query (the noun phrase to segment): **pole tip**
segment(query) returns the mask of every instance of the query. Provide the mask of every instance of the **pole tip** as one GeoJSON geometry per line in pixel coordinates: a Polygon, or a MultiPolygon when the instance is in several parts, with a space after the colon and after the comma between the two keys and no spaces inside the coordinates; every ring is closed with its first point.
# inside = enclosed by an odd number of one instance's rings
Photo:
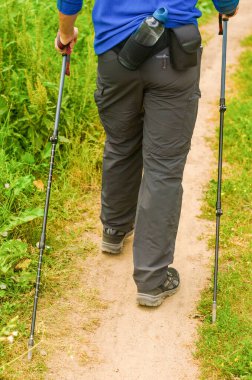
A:
{"type": "Polygon", "coordinates": [[[32,359],[32,350],[31,348],[28,352],[28,361],[31,361],[32,359]]]}
{"type": "Polygon", "coordinates": [[[30,361],[32,358],[32,352],[34,344],[34,340],[33,337],[30,337],[28,343],[28,360],[30,361]]]}
{"type": "Polygon", "coordinates": [[[213,302],[212,309],[212,323],[214,324],[216,322],[217,310],[217,306],[216,302],[213,302]]]}

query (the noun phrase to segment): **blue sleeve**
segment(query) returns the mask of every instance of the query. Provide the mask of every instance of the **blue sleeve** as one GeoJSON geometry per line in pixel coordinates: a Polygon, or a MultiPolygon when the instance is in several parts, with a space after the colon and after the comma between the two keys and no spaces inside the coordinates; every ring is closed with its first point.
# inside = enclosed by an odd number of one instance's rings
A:
{"type": "Polygon", "coordinates": [[[73,15],[77,13],[81,10],[82,6],[83,0],[57,0],[57,7],[59,11],[66,15],[73,15]]]}
{"type": "Polygon", "coordinates": [[[218,12],[219,12],[222,14],[230,14],[235,11],[239,3],[239,0],[213,0],[214,5],[218,12]]]}

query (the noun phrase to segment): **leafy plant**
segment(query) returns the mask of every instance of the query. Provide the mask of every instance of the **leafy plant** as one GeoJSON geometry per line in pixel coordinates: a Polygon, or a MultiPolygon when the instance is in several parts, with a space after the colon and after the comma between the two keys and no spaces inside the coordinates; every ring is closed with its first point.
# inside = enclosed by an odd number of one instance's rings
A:
{"type": "Polygon", "coordinates": [[[22,289],[19,290],[25,290],[30,279],[30,278],[25,275],[25,271],[23,271],[27,267],[30,261],[27,261],[25,266],[23,266],[23,270],[21,266],[18,267],[18,264],[25,259],[28,259],[29,256],[28,251],[28,244],[18,240],[10,240],[3,243],[0,248],[0,298],[4,297],[13,290],[14,285],[22,289]]]}
{"type": "MultiPolygon", "coordinates": [[[[61,56],[55,51],[53,43],[58,22],[55,2],[42,2],[30,0],[1,0],[0,46],[0,223],[0,287],[1,307],[0,330],[5,328],[10,320],[18,314],[22,315],[22,320],[18,322],[20,337],[26,333],[26,317],[31,307],[33,286],[36,274],[37,252],[34,247],[39,238],[41,229],[41,218],[43,211],[51,148],[49,138],[53,131],[61,66],[61,56]]],[[[71,59],[71,77],[66,79],[65,83],[57,148],[49,214],[47,241],[53,240],[57,225],[81,213],[82,203],[88,191],[99,184],[98,175],[101,169],[101,158],[103,136],[93,97],[95,86],[96,60],[93,48],[93,33],[91,17],[92,0],[87,0],[84,5],[84,10],[77,20],[80,26],[80,38],[71,59]]],[[[54,267],[56,261],[52,250],[44,255],[43,268],[54,267]]],[[[0,361],[3,362],[14,356],[16,352],[0,347],[0,361]]]]}
{"type": "Polygon", "coordinates": [[[12,216],[9,221],[8,224],[5,225],[0,228],[0,235],[2,232],[2,234],[10,231],[18,226],[31,221],[35,219],[35,218],[42,217],[43,215],[43,210],[39,208],[36,208],[32,209],[28,209],[16,216],[12,216]]]}

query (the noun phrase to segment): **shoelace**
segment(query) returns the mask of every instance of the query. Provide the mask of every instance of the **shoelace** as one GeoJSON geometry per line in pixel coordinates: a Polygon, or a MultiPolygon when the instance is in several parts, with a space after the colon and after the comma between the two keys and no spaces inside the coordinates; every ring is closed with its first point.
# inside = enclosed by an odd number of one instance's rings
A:
{"type": "Polygon", "coordinates": [[[120,235],[118,236],[122,235],[125,235],[125,233],[120,231],[114,230],[116,229],[109,228],[105,228],[105,233],[109,234],[110,235],[120,235]]]}
{"type": "Polygon", "coordinates": [[[170,273],[168,269],[167,271],[167,279],[165,283],[164,282],[164,287],[168,287],[172,286],[173,287],[178,285],[179,284],[179,280],[178,279],[173,277],[173,274],[170,273]]]}

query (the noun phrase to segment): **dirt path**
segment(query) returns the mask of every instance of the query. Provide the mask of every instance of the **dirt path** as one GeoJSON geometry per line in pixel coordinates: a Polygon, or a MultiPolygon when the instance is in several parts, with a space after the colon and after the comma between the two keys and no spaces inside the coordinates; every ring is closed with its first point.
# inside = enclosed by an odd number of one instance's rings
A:
{"type": "MultiPolygon", "coordinates": [[[[211,253],[207,251],[206,242],[198,238],[206,232],[207,223],[196,217],[200,214],[200,207],[203,188],[210,178],[210,170],[213,159],[212,154],[205,141],[205,137],[213,135],[216,124],[209,119],[218,113],[217,101],[219,96],[221,50],[221,38],[216,35],[217,26],[215,22],[207,26],[206,31],[213,37],[204,51],[201,82],[202,96],[197,124],[184,177],[184,202],[176,249],[176,259],[174,265],[181,272],[182,284],[180,293],[165,301],[160,308],[153,310],[137,307],[135,301],[136,290],[132,278],[132,239],[127,243],[123,254],[118,257],[112,257],[101,255],[87,259],[80,277],[80,290],[96,288],[99,292],[99,297],[107,304],[107,308],[100,307],[89,314],[91,328],[83,328],[83,324],[86,320],[85,308],[77,292],[67,295],[61,302],[69,304],[60,327],[61,335],[53,338],[55,342],[46,341],[50,347],[54,343],[55,350],[48,362],[49,369],[45,379],[64,380],[154,380],[193,380],[198,378],[198,367],[192,356],[196,334],[197,320],[191,317],[195,311],[195,306],[200,296],[200,292],[209,280],[209,259],[211,253]],[[96,329],[91,326],[101,325],[96,329]]],[[[232,67],[241,51],[239,41],[251,31],[249,27],[252,23],[252,4],[250,0],[242,0],[240,8],[240,14],[229,24],[228,62],[232,67]]],[[[99,244],[99,237],[93,233],[92,239],[99,244]]],[[[56,314],[61,311],[55,309],[56,314]]]]}

